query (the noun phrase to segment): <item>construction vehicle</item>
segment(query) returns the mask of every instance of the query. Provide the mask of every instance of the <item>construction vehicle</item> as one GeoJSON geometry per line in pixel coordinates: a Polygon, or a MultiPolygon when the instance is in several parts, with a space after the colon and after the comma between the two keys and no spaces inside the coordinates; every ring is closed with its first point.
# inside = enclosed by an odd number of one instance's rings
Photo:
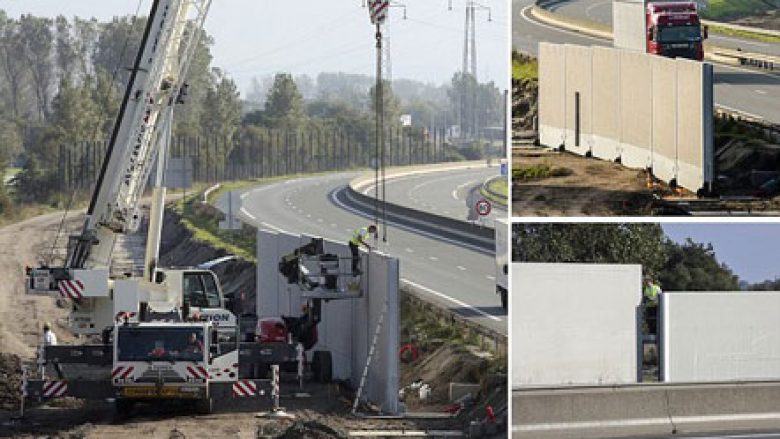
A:
{"type": "Polygon", "coordinates": [[[495,237],[495,265],[496,271],[495,275],[496,283],[496,292],[500,297],[502,308],[506,310],[508,307],[508,281],[509,259],[509,247],[510,225],[508,220],[503,218],[497,218],[494,223],[495,237]]]}
{"type": "MultiPolygon", "coordinates": [[[[69,299],[73,306],[68,321],[73,334],[99,340],[91,344],[41,347],[39,357],[41,376],[28,382],[29,396],[35,398],[66,396],[115,400],[116,411],[124,415],[138,401],[167,399],[195,401],[201,412],[211,412],[215,399],[232,396],[256,396],[265,395],[271,380],[253,377],[252,370],[274,364],[297,362],[297,376],[303,377],[302,331],[288,330],[287,343],[273,344],[241,340],[237,317],[229,310],[217,275],[204,268],[162,268],[158,264],[165,196],[164,173],[175,106],[185,101],[187,86],[184,79],[212,0],[154,0],[81,232],[68,240],[67,256],[62,267],[49,263],[27,270],[26,293],[69,299]],[[124,274],[117,277],[110,275],[112,252],[118,236],[137,231],[141,218],[139,204],[155,161],[157,165],[153,184],[143,276],[124,274]]],[[[294,258],[299,278],[307,280],[314,302],[308,323],[315,328],[320,319],[318,300],[357,297],[361,294],[342,294],[328,289],[340,281],[316,283],[303,258],[320,265],[319,272],[327,271],[333,262],[316,247],[294,258]]],[[[329,355],[315,353],[319,364],[315,374],[322,380],[330,380],[329,355]]]]}
{"type": "Polygon", "coordinates": [[[692,1],[613,0],[613,30],[614,46],[673,58],[678,57],[701,61],[704,59],[704,40],[708,38],[708,26],[702,26],[699,16],[697,3],[692,1]]]}

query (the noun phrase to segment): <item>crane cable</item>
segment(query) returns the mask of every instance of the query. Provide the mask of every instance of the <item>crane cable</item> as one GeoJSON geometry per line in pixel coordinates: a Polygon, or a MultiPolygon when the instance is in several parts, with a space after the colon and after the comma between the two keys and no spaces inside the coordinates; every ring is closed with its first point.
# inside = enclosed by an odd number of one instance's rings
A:
{"type": "MultiPolygon", "coordinates": [[[[111,90],[115,85],[118,74],[128,46],[134,28],[139,16],[141,8],[144,0],[138,0],[135,12],[131,21],[129,31],[124,40],[123,45],[118,58],[111,75],[111,81],[103,97],[107,102],[110,97],[109,94],[111,90]]],[[[46,260],[47,265],[52,265],[55,250],[64,226],[68,214],[71,208],[78,189],[74,189],[70,195],[56,233],[49,255],[47,262],[46,260]]],[[[99,122],[95,128],[93,138],[96,138],[100,131],[103,124],[108,118],[104,116],[99,122]]],[[[97,84],[97,71],[96,73],[96,86],[97,84]]]]}

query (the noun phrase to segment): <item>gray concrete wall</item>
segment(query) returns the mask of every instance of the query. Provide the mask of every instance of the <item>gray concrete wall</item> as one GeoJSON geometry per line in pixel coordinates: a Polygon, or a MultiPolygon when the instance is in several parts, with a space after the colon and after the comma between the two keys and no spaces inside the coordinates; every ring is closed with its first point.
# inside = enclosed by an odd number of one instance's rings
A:
{"type": "Polygon", "coordinates": [[[512,355],[512,387],[516,388],[580,384],[585,385],[604,385],[636,382],[637,372],[636,338],[637,334],[635,309],[641,299],[641,267],[637,265],[555,264],[513,263],[510,310],[512,317],[511,337],[512,355]]]}
{"type": "Polygon", "coordinates": [[[666,382],[696,382],[742,380],[780,380],[780,292],[668,292],[663,294],[661,302],[662,320],[661,348],[663,363],[662,371],[666,382]]]}
{"type": "Polygon", "coordinates": [[[614,160],[620,156],[621,122],[621,104],[620,88],[614,85],[620,83],[620,52],[604,47],[592,47],[593,57],[593,78],[600,78],[593,82],[593,107],[602,110],[593,112],[593,155],[607,160],[614,160]]]}
{"type": "Polygon", "coordinates": [[[612,2],[613,20],[613,43],[614,47],[642,52],[646,52],[646,36],[645,7],[645,0],[615,0],[612,2]]]}
{"type": "Polygon", "coordinates": [[[539,114],[544,116],[539,118],[539,127],[540,142],[544,145],[555,147],[563,144],[565,140],[566,120],[565,113],[566,103],[565,99],[566,65],[565,46],[546,43],[539,43],[539,75],[540,79],[539,86],[539,114]]]}
{"type": "MultiPolygon", "coordinates": [[[[398,360],[400,316],[399,301],[399,259],[375,252],[370,254],[362,253],[363,267],[368,267],[361,279],[362,297],[355,299],[333,300],[323,304],[321,322],[318,327],[319,342],[312,350],[326,350],[332,353],[334,378],[348,380],[356,389],[359,384],[375,329],[386,302],[388,307],[363,396],[386,412],[394,414],[398,412],[398,396],[399,364],[398,360]]],[[[299,316],[305,301],[297,284],[288,284],[286,279],[278,271],[278,263],[281,257],[310,242],[311,237],[259,230],[257,237],[258,246],[257,255],[257,297],[256,310],[258,317],[299,316]]],[[[344,257],[350,257],[349,247],[344,244],[325,240],[324,251],[344,257]]]]}
{"type": "Polygon", "coordinates": [[[652,168],[656,176],[668,182],[675,180],[680,185],[692,190],[703,188],[713,180],[712,123],[712,65],[683,59],[670,59],[640,52],[600,47],[586,47],[540,43],[540,76],[539,135],[541,144],[553,148],[563,145],[571,152],[584,155],[590,152],[594,157],[610,160],[619,158],[625,166],[636,168],[652,168]],[[576,145],[575,118],[575,95],[580,95],[580,146],[576,145]]]}

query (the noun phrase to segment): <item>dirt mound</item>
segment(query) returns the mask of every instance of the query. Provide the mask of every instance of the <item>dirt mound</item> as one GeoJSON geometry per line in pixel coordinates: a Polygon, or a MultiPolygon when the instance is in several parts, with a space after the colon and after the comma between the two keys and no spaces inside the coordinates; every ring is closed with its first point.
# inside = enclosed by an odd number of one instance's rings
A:
{"type": "Polygon", "coordinates": [[[323,424],[313,421],[308,421],[306,422],[296,422],[284,431],[284,433],[276,437],[279,439],[325,439],[339,438],[344,437],[335,430],[323,424]]]}
{"type": "Polygon", "coordinates": [[[450,382],[479,384],[489,368],[489,359],[479,355],[471,348],[459,345],[443,344],[426,354],[422,354],[416,362],[402,367],[401,378],[401,385],[405,387],[420,379],[431,387],[431,394],[427,401],[422,402],[414,391],[405,398],[408,409],[441,404],[449,404],[448,391],[450,382]]]}
{"type": "Polygon", "coordinates": [[[21,360],[19,356],[12,354],[0,353],[0,410],[16,410],[19,406],[19,391],[21,379],[21,360]]]}

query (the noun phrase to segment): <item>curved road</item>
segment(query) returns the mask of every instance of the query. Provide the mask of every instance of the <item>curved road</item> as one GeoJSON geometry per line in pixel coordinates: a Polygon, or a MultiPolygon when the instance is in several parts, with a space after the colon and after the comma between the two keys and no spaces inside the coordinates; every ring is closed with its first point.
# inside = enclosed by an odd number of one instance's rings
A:
{"type": "MultiPolygon", "coordinates": [[[[482,198],[478,190],[486,180],[499,175],[500,170],[498,166],[488,167],[484,165],[457,171],[442,171],[429,174],[418,174],[388,179],[386,187],[386,198],[389,202],[459,220],[466,220],[475,221],[477,217],[474,207],[477,201],[482,198]]],[[[507,217],[507,211],[505,207],[494,205],[491,212],[485,219],[485,225],[491,226],[496,216],[507,217]]],[[[373,195],[374,190],[372,185],[364,189],[364,193],[373,195]]]]}
{"type": "MultiPolygon", "coordinates": [[[[780,75],[714,64],[714,94],[716,104],[757,116],[774,123],[780,124],[780,93],[780,75]]],[[[528,12],[534,0],[513,0],[513,20],[512,39],[514,48],[527,53],[538,54],[538,42],[568,43],[583,45],[595,45],[610,46],[611,41],[553,27],[531,19],[528,12]]],[[[598,0],[581,0],[585,4],[595,5],[598,0]]]]}
{"type": "MultiPolygon", "coordinates": [[[[585,18],[592,21],[612,26],[612,0],[563,0],[550,8],[550,10],[572,17],[585,18]]],[[[741,48],[743,50],[750,52],[766,54],[776,56],[780,56],[780,45],[742,38],[733,37],[716,34],[711,34],[707,41],[719,47],[733,49],[741,48]]]]}
{"type": "MultiPolygon", "coordinates": [[[[377,243],[383,252],[399,257],[401,278],[427,293],[429,298],[457,312],[486,327],[507,334],[507,322],[506,313],[500,306],[500,299],[495,293],[495,279],[494,256],[453,243],[422,235],[404,228],[388,225],[388,243],[377,243]]],[[[332,240],[346,242],[354,229],[367,224],[368,220],[345,204],[343,198],[343,191],[350,180],[360,174],[356,173],[344,173],[336,175],[300,178],[247,189],[234,198],[242,219],[260,228],[321,236],[332,240]]],[[[467,170],[450,172],[461,175],[461,182],[468,180],[473,174],[467,170]]],[[[219,205],[224,206],[226,201],[220,200],[219,205]]]]}

